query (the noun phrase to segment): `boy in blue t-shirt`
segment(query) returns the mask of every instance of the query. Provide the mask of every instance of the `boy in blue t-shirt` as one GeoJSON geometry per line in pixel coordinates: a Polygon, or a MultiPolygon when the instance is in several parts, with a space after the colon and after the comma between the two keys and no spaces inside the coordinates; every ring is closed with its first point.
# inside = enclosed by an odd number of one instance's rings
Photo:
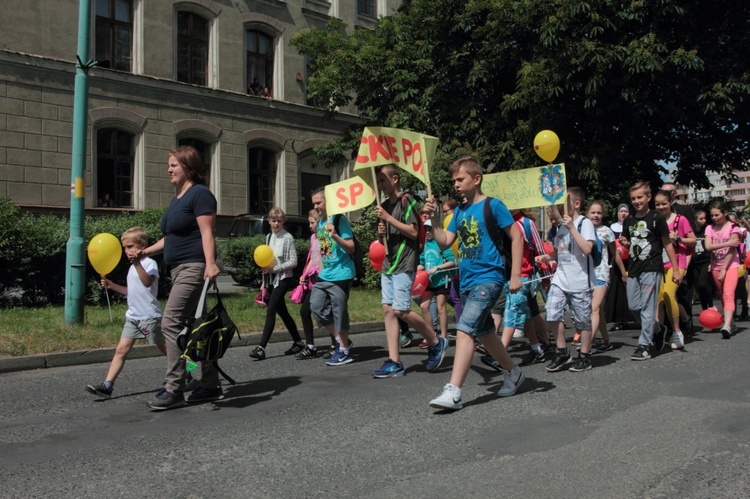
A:
{"type": "Polygon", "coordinates": [[[335,339],[337,347],[332,356],[326,361],[327,365],[334,366],[347,364],[353,362],[350,352],[348,302],[352,281],[355,275],[355,268],[352,256],[355,247],[351,225],[345,216],[327,218],[324,188],[320,188],[312,192],[313,206],[320,218],[316,233],[321,249],[321,262],[322,268],[310,296],[310,307],[319,327],[325,327],[335,339]]]}
{"type": "Polygon", "coordinates": [[[433,236],[441,248],[449,248],[458,237],[460,288],[463,310],[457,327],[457,342],[453,369],[450,382],[444,386],[442,394],[430,402],[431,407],[455,410],[462,409],[461,388],[468,374],[472,361],[476,337],[502,367],[504,374],[503,385],[497,394],[502,397],[514,395],[525,378],[520,366],[515,365],[496,334],[491,314],[491,310],[504,286],[504,262],[496,244],[491,238],[484,217],[484,203],[491,202],[491,210],[495,223],[506,232],[512,243],[511,251],[512,259],[509,292],[514,293],[520,290],[522,285],[520,276],[523,250],[523,239],[508,209],[500,200],[488,199],[481,191],[481,183],[483,178],[481,165],[472,157],[462,157],[454,162],[449,169],[456,191],[467,201],[456,209],[449,225],[445,231],[441,229],[434,198],[428,200],[424,209],[432,213],[433,236]]]}

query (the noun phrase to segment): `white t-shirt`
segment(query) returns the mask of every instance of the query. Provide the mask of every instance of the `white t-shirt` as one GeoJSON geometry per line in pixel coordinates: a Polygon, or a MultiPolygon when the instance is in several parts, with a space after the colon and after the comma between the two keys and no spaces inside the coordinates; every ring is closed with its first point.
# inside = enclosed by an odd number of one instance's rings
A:
{"type": "MultiPolygon", "coordinates": [[[[587,291],[594,288],[596,283],[593,260],[590,255],[585,256],[573,239],[567,227],[560,225],[554,243],[557,253],[558,266],[553,276],[552,284],[567,292],[587,291]]],[[[583,219],[580,232],[584,240],[595,242],[595,228],[589,219],[579,215],[574,222],[574,227],[578,228],[581,219],[583,219]]]]}
{"type": "Polygon", "coordinates": [[[152,258],[144,257],[139,261],[147,274],[156,276],[150,287],[144,286],[134,265],[130,266],[127,277],[127,297],[128,309],[125,314],[126,318],[134,320],[144,320],[158,318],[162,318],[162,311],[159,303],[157,299],[158,289],[159,271],[156,263],[152,258]]]}

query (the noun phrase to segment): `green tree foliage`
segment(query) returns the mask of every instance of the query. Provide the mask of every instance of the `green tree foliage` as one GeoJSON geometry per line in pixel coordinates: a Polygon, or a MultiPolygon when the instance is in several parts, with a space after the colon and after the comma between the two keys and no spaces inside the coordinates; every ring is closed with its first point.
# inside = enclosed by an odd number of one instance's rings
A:
{"type": "MultiPolygon", "coordinates": [[[[439,161],[442,170],[457,156],[471,152],[492,172],[538,166],[543,162],[533,153],[532,142],[537,131],[550,128],[560,136],[562,146],[557,161],[566,162],[570,185],[579,185],[615,204],[627,194],[627,186],[640,178],[658,185],[665,164],[674,164],[677,182],[708,188],[707,172],[745,169],[750,115],[750,74],[746,57],[750,50],[750,4],[739,0],[693,1],[670,0],[621,2],[613,0],[407,0],[396,15],[381,19],[375,30],[356,30],[347,36],[340,20],[296,36],[292,44],[313,60],[307,92],[319,102],[328,102],[331,113],[339,106],[355,104],[365,126],[391,126],[430,134],[440,138],[439,161]]],[[[357,125],[344,140],[317,149],[320,157],[331,165],[356,148],[363,127],[357,125]]],[[[436,191],[445,193],[451,187],[443,176],[436,191]]]]}

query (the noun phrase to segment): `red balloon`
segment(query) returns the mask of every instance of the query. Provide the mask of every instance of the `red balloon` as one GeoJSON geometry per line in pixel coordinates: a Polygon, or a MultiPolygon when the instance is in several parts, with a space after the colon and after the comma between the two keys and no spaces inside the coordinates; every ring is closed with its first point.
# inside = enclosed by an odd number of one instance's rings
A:
{"type": "Polygon", "coordinates": [[[381,270],[382,266],[385,256],[385,249],[384,245],[377,240],[376,240],[371,243],[369,249],[368,254],[371,265],[375,270],[381,270]]]}
{"type": "Polygon", "coordinates": [[[624,247],[623,247],[618,239],[616,239],[615,242],[616,250],[622,260],[627,260],[629,256],[629,250],[624,247]]]}
{"type": "Polygon", "coordinates": [[[544,250],[545,250],[545,254],[549,254],[553,253],[554,249],[553,245],[551,243],[547,242],[543,242],[544,250]]]}
{"type": "Polygon", "coordinates": [[[750,252],[749,250],[746,254],[744,262],[744,264],[746,268],[750,268],[750,252]]]}
{"type": "Polygon", "coordinates": [[[707,329],[715,329],[719,327],[723,324],[723,317],[717,310],[713,309],[706,309],[700,313],[699,317],[699,321],[702,326],[707,329]]]}
{"type": "Polygon", "coordinates": [[[412,296],[421,296],[427,289],[429,282],[429,277],[426,271],[422,270],[417,271],[413,284],[412,289],[412,296]]]}

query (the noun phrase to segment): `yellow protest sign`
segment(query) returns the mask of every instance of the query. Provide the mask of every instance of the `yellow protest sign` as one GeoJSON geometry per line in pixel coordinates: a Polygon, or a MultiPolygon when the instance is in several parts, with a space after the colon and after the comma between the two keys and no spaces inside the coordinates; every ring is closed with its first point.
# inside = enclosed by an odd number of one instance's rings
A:
{"type": "Polygon", "coordinates": [[[389,164],[394,164],[423,182],[426,186],[430,186],[429,171],[438,143],[438,138],[427,135],[409,131],[385,127],[366,127],[363,133],[354,169],[356,171],[389,164]]]}
{"type": "Polygon", "coordinates": [[[356,175],[348,179],[325,186],[326,211],[327,215],[334,215],[362,209],[370,205],[376,198],[376,194],[371,181],[359,175],[356,175]]]}
{"type": "Polygon", "coordinates": [[[501,199],[509,209],[521,209],[562,203],[567,195],[565,168],[564,164],[559,164],[492,174],[483,176],[482,189],[484,194],[501,199]]]}

